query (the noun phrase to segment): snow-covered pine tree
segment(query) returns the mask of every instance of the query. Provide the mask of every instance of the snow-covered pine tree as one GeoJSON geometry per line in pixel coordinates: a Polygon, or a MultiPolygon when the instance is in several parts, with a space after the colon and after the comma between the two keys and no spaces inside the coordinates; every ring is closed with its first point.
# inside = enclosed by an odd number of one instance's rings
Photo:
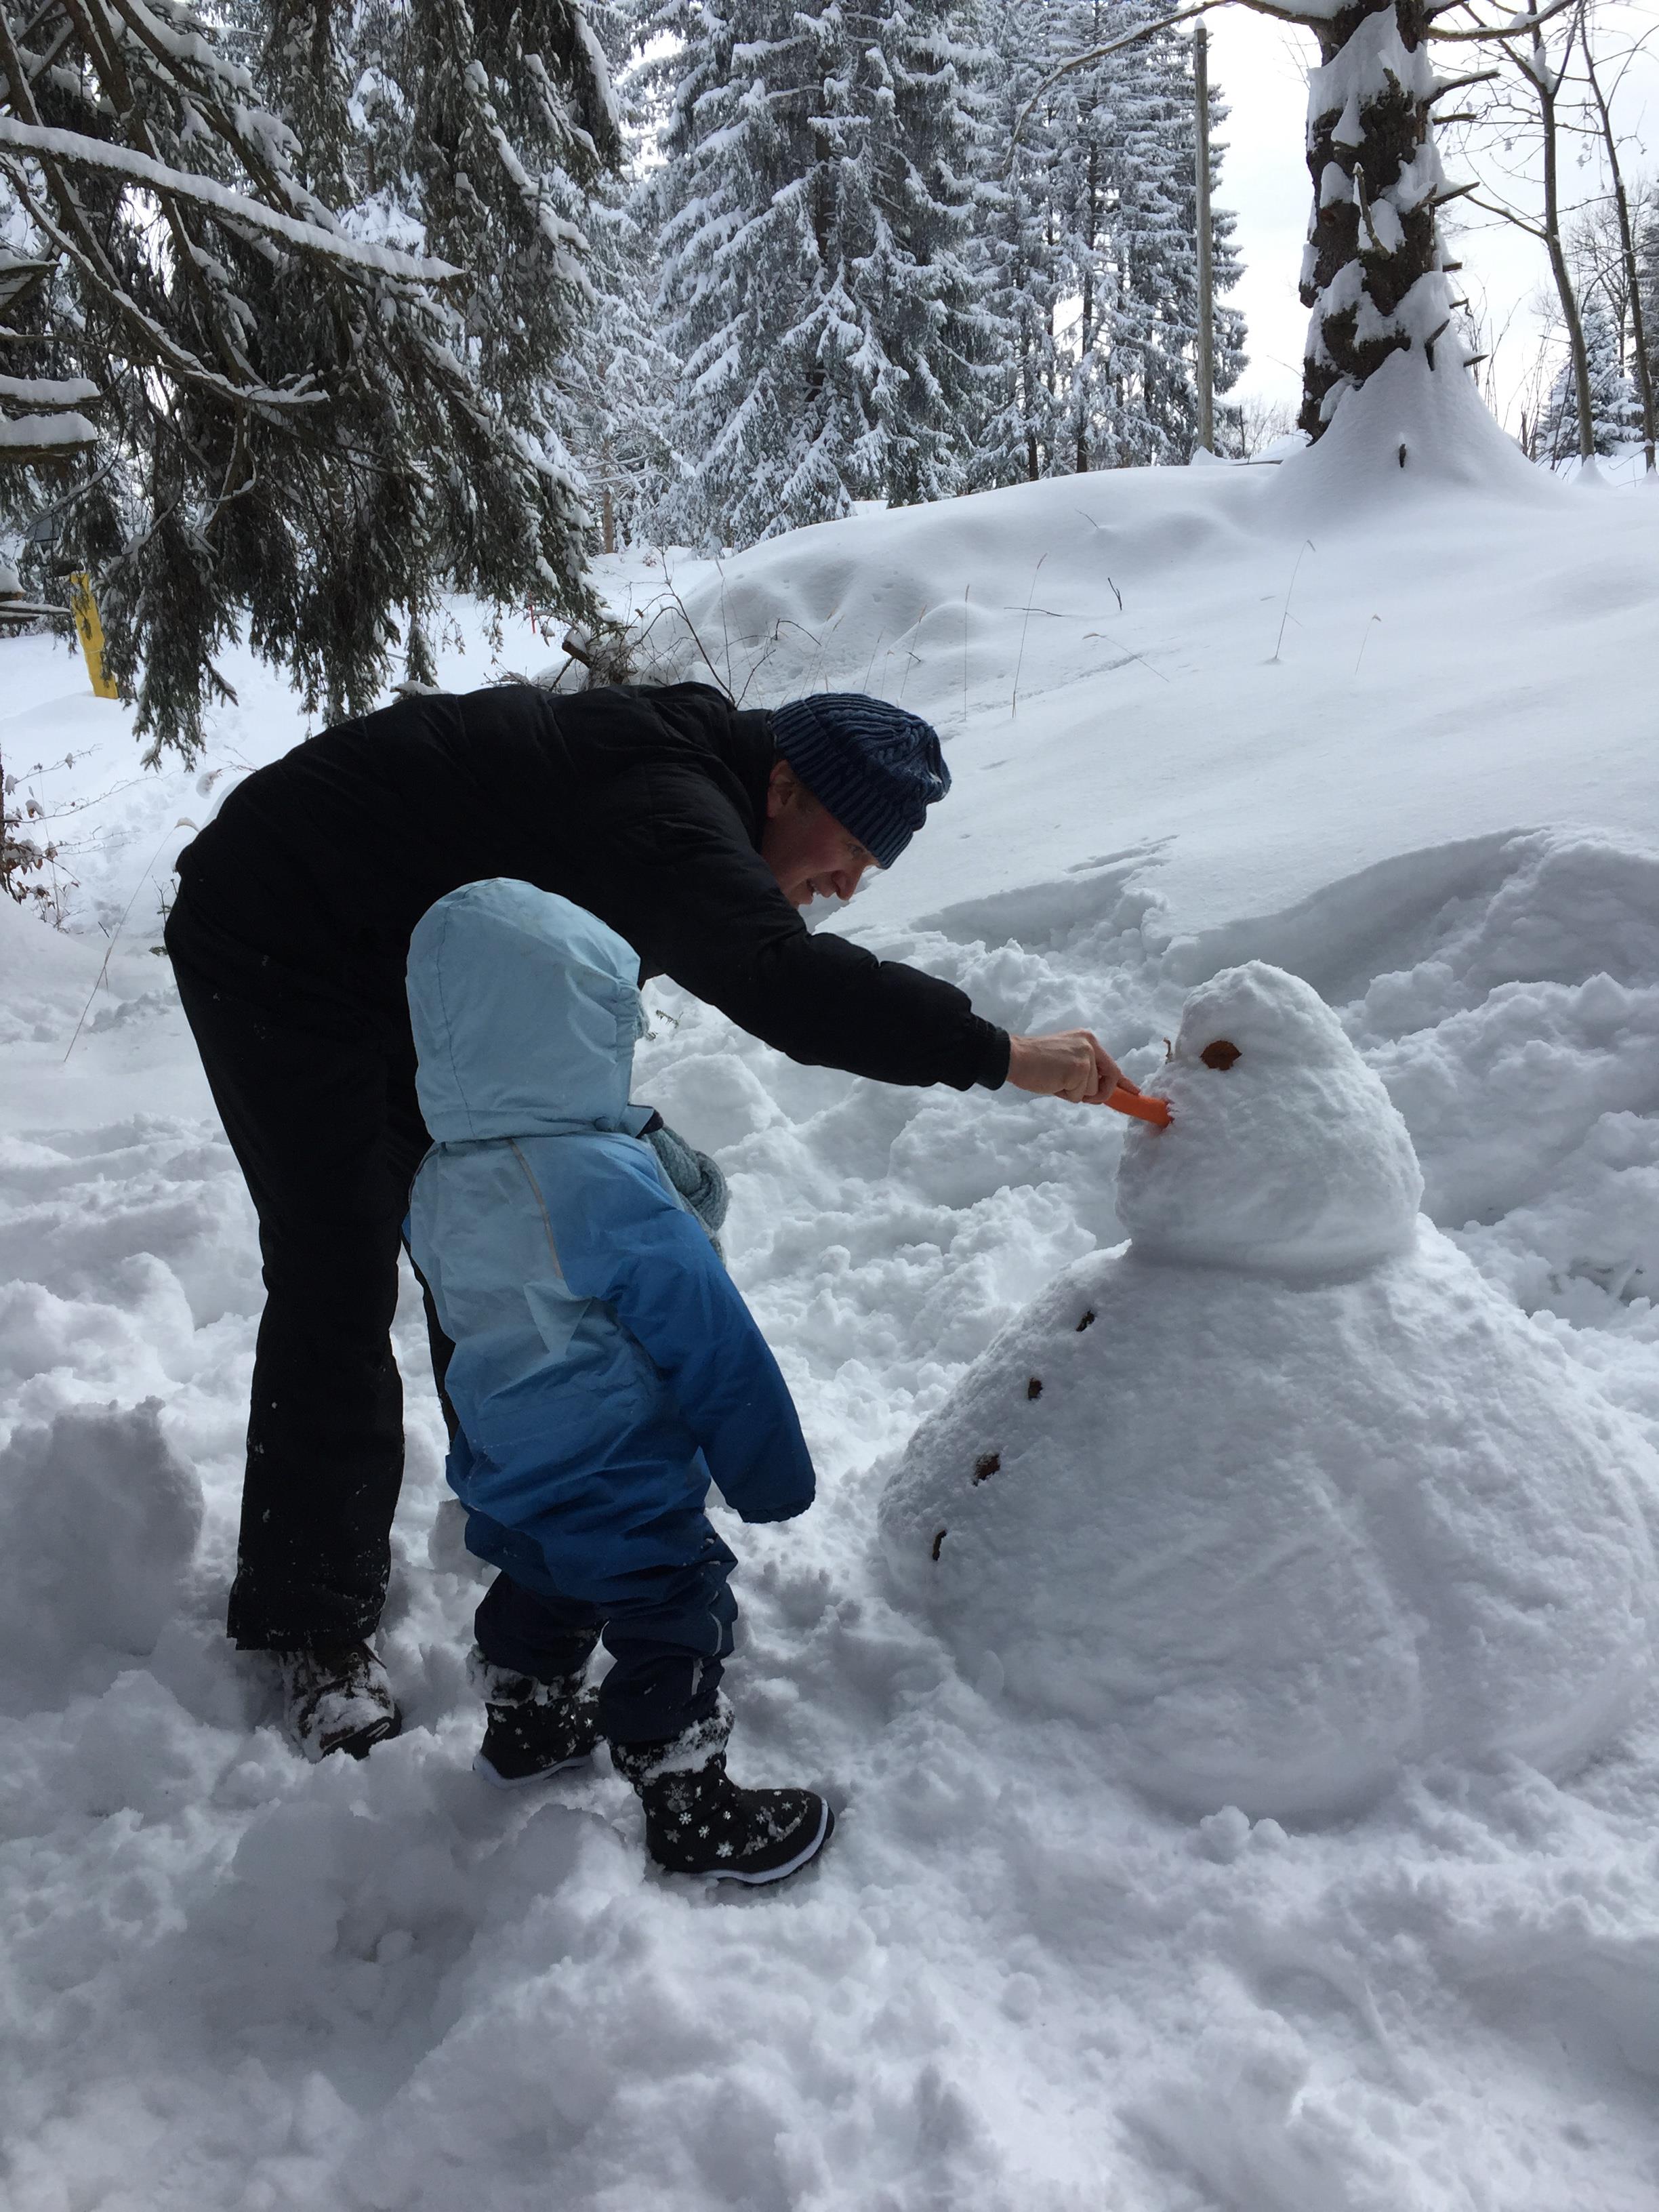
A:
{"type": "Polygon", "coordinates": [[[428,249],[467,268],[473,277],[465,304],[466,331],[483,387],[518,423],[530,458],[565,502],[565,526],[574,537],[582,527],[553,370],[590,308],[593,292],[583,265],[588,245],[583,227],[587,191],[605,164],[620,158],[620,139],[604,53],[580,6],[554,0],[410,0],[410,72],[400,82],[413,86],[412,154],[428,249]]]}
{"type": "MultiPolygon", "coordinates": [[[[316,134],[312,149],[255,92],[248,17],[231,17],[226,39],[190,0],[48,0],[45,7],[0,0],[0,187],[15,235],[57,268],[64,306],[51,340],[10,349],[26,373],[80,374],[100,390],[100,446],[40,516],[50,489],[0,477],[6,521],[29,523],[36,568],[88,563],[99,572],[110,664],[156,751],[198,746],[204,696],[228,695],[215,658],[245,619],[254,650],[291,672],[309,709],[346,712],[368,705],[385,683],[400,627],[415,634],[449,584],[504,601],[533,592],[581,615],[592,608],[580,577],[583,518],[575,475],[549,445],[513,371],[520,334],[497,332],[477,285],[455,264],[392,245],[323,188],[353,189],[341,117],[357,117],[327,0],[292,0],[254,57],[284,106],[316,134]]],[[[507,114],[579,108],[568,137],[573,157],[595,161],[604,145],[603,77],[574,7],[550,3],[535,12],[548,33],[539,68],[524,12],[509,35],[489,18],[471,140],[511,184],[519,237],[538,228],[508,131],[483,116],[492,78],[519,72],[507,114]]],[[[471,215],[507,196],[488,173],[453,225],[468,245],[489,234],[471,215]]],[[[450,0],[423,0],[456,33],[463,27],[450,0]]],[[[563,234],[547,225],[544,281],[563,234]]]]}
{"type": "MultiPolygon", "coordinates": [[[[1002,310],[1021,334],[1021,347],[989,451],[995,479],[1188,457],[1196,436],[1197,276],[1194,103],[1190,41],[1176,30],[1153,31],[1058,78],[1026,112],[1033,89],[1070,57],[1115,44],[1152,16],[1148,8],[1119,0],[1055,0],[1016,11],[997,43],[1003,77],[998,117],[1026,115],[1010,161],[1006,139],[1000,163],[1008,180],[998,230],[1002,310]]],[[[1216,385],[1224,391],[1243,368],[1243,318],[1221,306],[1216,313],[1216,385]]],[[[1212,208],[1212,250],[1218,292],[1237,280],[1232,216],[1212,208]]],[[[1212,127],[1227,112],[1214,85],[1210,95],[1212,127]]]]}
{"type": "Polygon", "coordinates": [[[677,471],[670,422],[678,364],[657,328],[656,299],[660,275],[650,171],[655,166],[656,114],[650,69],[632,67],[637,27],[649,0],[594,10],[615,84],[625,154],[623,171],[595,180],[584,214],[593,304],[557,368],[557,384],[570,424],[570,446],[584,474],[605,551],[657,532],[662,501],[677,471]]]}
{"type": "MultiPolygon", "coordinates": [[[[1640,412],[1630,376],[1621,362],[1618,335],[1601,294],[1587,291],[1580,304],[1592,400],[1591,426],[1595,452],[1605,456],[1640,436],[1640,412]]],[[[1553,467],[1579,455],[1580,445],[1577,381],[1571,360],[1563,365],[1552,384],[1540,428],[1540,449],[1553,467]]]]}
{"type": "Polygon", "coordinates": [[[598,189],[586,211],[590,275],[597,295],[594,307],[560,365],[558,380],[570,420],[572,446],[598,510],[602,547],[608,551],[655,532],[661,507],[678,471],[670,429],[678,363],[657,333],[654,310],[657,275],[653,230],[641,217],[639,189],[598,189]]]}
{"type": "MultiPolygon", "coordinates": [[[[1056,465],[1080,472],[1121,457],[1115,350],[1123,325],[1118,313],[1121,271],[1113,220],[1118,202],[1125,90],[1137,72],[1138,50],[1131,47],[1065,76],[1044,96],[1052,152],[1048,175],[1058,283],[1066,304],[1060,326],[1060,410],[1056,428],[1056,465]]],[[[1131,27],[1125,10],[1108,0],[1075,0],[1050,10],[1050,33],[1058,57],[1097,47],[1131,27]]]]}
{"type": "MultiPolygon", "coordinates": [[[[1199,430],[1197,384],[1196,121],[1191,39],[1176,28],[1150,33],[1121,56],[1113,177],[1112,239],[1117,277],[1112,347],[1113,416],[1105,448],[1118,463],[1186,461],[1194,451],[1199,430]]],[[[1220,88],[1212,83],[1208,95],[1211,155],[1214,390],[1219,395],[1231,387],[1245,366],[1243,317],[1218,297],[1237,283],[1241,266],[1232,241],[1236,218],[1213,203],[1224,147],[1217,134],[1227,112],[1220,88]]]]}
{"type": "Polygon", "coordinates": [[[978,238],[977,271],[986,299],[1007,333],[995,363],[993,401],[969,472],[975,486],[1038,479],[1055,471],[1059,414],[1065,382],[1057,342],[1057,321],[1064,289],[1054,196],[1054,136],[1048,105],[1025,112],[1035,92],[1055,64],[1054,0],[1033,0],[1019,8],[981,7],[974,13],[988,54],[983,214],[978,238]]]}
{"type": "Polygon", "coordinates": [[[963,71],[970,58],[950,36],[951,9],[931,0],[885,0],[868,9],[768,0],[662,0],[648,28],[676,41],[657,193],[662,226],[664,336],[682,360],[673,442],[696,462],[669,506],[672,523],[689,538],[741,543],[848,513],[860,496],[904,501],[940,497],[960,486],[982,414],[988,334],[969,258],[975,114],[963,71]]]}

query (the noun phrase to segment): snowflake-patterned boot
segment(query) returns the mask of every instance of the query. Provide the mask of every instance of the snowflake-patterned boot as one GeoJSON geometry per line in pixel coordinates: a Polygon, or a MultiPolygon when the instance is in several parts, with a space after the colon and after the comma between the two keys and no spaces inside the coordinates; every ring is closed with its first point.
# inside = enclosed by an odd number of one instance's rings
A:
{"type": "Polygon", "coordinates": [[[584,1689],[581,1672],[547,1682],[489,1664],[474,1647],[470,1663],[471,1677],[485,1698],[486,1726],[483,1741],[473,1761],[474,1771],[497,1788],[523,1787],[589,1760],[599,1738],[596,1691],[584,1689]]]}
{"type": "Polygon", "coordinates": [[[664,1743],[611,1744],[613,1762],[638,1793],[645,1809],[647,1847],[653,1860],[666,1870],[757,1885],[779,1881],[803,1868],[817,1856],[833,1832],[834,1816],[823,1798],[801,1789],[748,1790],[733,1784],[726,1771],[724,1747],[732,1721],[724,1702],[718,1716],[664,1743]]]}

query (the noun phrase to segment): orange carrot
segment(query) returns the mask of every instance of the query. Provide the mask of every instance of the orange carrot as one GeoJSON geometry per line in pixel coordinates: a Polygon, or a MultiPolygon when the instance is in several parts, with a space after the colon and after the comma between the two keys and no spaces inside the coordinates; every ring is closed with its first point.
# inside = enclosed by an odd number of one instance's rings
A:
{"type": "Polygon", "coordinates": [[[1107,1097],[1105,1103],[1116,1111],[1144,1121],[1158,1127],[1166,1127],[1170,1123],[1171,1116],[1168,1103],[1163,1098],[1132,1091],[1119,1084],[1107,1097]]]}

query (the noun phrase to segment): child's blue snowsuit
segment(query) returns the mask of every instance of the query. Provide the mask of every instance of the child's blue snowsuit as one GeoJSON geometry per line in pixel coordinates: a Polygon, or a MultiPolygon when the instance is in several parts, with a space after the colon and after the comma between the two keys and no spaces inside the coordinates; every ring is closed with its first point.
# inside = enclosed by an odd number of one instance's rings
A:
{"type": "Polygon", "coordinates": [[[675,1194],[640,1130],[651,1115],[628,1102],[633,1050],[642,1024],[635,957],[622,939],[582,908],[520,881],[473,883],[438,901],[413,932],[407,969],[421,1109],[434,1142],[415,1178],[409,1224],[411,1252],[455,1347],[446,1384],[459,1422],[447,1473],[468,1511],[467,1547],[505,1571],[478,1613],[483,1653],[494,1663],[550,1680],[579,1668],[601,1626],[617,1663],[600,1688],[600,1724],[612,1741],[659,1741],[710,1716],[736,1611],[726,1582],[735,1561],[703,1511],[709,1477],[746,1522],[787,1519],[812,1502],[814,1474],[783,1376],[703,1229],[675,1194]]]}

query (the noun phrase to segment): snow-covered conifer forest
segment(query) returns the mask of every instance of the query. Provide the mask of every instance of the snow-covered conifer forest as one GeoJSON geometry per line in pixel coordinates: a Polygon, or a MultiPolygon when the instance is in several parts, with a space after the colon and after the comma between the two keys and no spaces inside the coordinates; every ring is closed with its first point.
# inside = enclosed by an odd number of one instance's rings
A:
{"type": "Polygon", "coordinates": [[[1647,2212],[1659,2196],[1659,777],[1654,773],[1659,210],[1651,157],[1619,105],[1625,33],[1591,5],[1272,1],[1306,35],[1307,358],[1275,436],[1250,383],[1224,73],[1208,80],[1209,234],[1199,239],[1196,8],[693,0],[0,0],[0,2203],[14,2212],[1647,2212]],[[634,1088],[726,1172],[726,1257],[793,1389],[819,1477],[811,1513],[772,1528],[712,1514],[739,1558],[734,1770],[823,1790],[838,1822],[824,1856],[780,1888],[735,1894],[649,1867],[636,1801],[606,1756],[508,1796],[479,1781],[470,1623],[487,1575],[463,1547],[413,1278],[397,1313],[409,1452],[380,1644],[404,1726],[364,1761],[297,1756],[268,1670],[223,1636],[262,1286],[252,1209],[204,1081],[161,941],[178,853],[245,778],[317,729],[410,691],[621,678],[712,683],[745,707],[865,690],[935,724],[953,787],[896,866],[808,922],[953,982],[1011,1032],[1090,1026],[1175,1117],[1165,1129],[1022,1092],[898,1088],[789,1060],[662,978],[649,983],[634,1088]],[[1529,238],[1546,308],[1530,377],[1495,381],[1480,222],[1529,238]],[[102,622],[100,697],[69,607],[102,622]],[[1205,264],[1213,432],[1201,441],[1205,264]]]}

